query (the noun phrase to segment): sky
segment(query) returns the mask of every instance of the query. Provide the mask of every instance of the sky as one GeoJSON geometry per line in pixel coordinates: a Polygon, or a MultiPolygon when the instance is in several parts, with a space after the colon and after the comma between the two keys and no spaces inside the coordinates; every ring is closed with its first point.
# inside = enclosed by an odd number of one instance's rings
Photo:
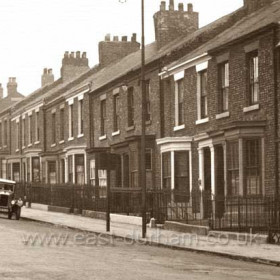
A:
{"type": "MultiPolygon", "coordinates": [[[[140,43],[141,36],[141,0],[0,0],[0,82],[4,88],[4,97],[6,93],[6,86],[9,77],[16,77],[18,85],[18,91],[26,96],[41,86],[41,77],[44,68],[52,68],[56,79],[60,78],[61,61],[65,51],[86,51],[91,67],[98,63],[98,42],[104,40],[105,35],[109,33],[116,36],[126,36],[131,37],[132,33],[137,33],[137,38],[140,43]]],[[[201,27],[243,6],[243,0],[174,0],[176,10],[179,2],[183,2],[186,8],[188,2],[194,5],[194,11],[199,12],[199,23],[201,27]]],[[[145,0],[145,30],[146,44],[154,42],[154,33],[153,14],[159,10],[161,0],[145,0]]],[[[169,0],[166,0],[168,6],[169,0]]]]}

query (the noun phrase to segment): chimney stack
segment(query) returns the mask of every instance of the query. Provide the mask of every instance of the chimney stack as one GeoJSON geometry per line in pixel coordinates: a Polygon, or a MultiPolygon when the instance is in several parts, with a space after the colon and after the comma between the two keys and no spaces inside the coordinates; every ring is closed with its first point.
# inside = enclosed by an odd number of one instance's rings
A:
{"type": "Polygon", "coordinates": [[[90,69],[88,64],[88,60],[86,56],[86,52],[83,52],[81,58],[81,53],[80,51],[74,52],[69,53],[69,51],[66,51],[63,58],[62,63],[61,72],[61,76],[64,82],[65,81],[70,80],[84,73],[90,69]]]}
{"type": "Polygon", "coordinates": [[[274,0],[244,0],[244,6],[247,10],[248,13],[252,13],[261,8],[265,6],[269,6],[273,1],[274,0]]]}
{"type": "Polygon", "coordinates": [[[186,36],[192,33],[198,29],[198,13],[193,11],[193,6],[190,2],[188,5],[188,9],[186,12],[184,9],[184,4],[179,2],[178,6],[178,10],[174,10],[174,0],[170,0],[169,5],[169,10],[165,9],[166,4],[163,0],[160,5],[160,9],[154,16],[155,35],[157,43],[158,49],[162,48],[164,46],[174,40],[184,35],[186,36]]]}
{"type": "Polygon", "coordinates": [[[41,86],[43,87],[50,84],[54,82],[54,76],[52,72],[52,69],[50,69],[44,68],[43,73],[41,77],[41,86]]]}
{"type": "Polygon", "coordinates": [[[136,33],[133,33],[130,41],[129,42],[127,36],[122,36],[120,41],[118,36],[113,36],[113,41],[110,40],[110,34],[105,35],[105,40],[101,42],[99,42],[99,62],[102,67],[104,67],[115,62],[116,62],[122,58],[140,49],[140,44],[137,42],[136,33]]]}
{"type": "Polygon", "coordinates": [[[0,99],[3,99],[3,88],[1,82],[0,85],[0,99]]]}
{"type": "Polygon", "coordinates": [[[16,79],[15,77],[11,77],[10,76],[9,81],[7,84],[7,96],[16,96],[17,94],[17,84],[16,79]]]}

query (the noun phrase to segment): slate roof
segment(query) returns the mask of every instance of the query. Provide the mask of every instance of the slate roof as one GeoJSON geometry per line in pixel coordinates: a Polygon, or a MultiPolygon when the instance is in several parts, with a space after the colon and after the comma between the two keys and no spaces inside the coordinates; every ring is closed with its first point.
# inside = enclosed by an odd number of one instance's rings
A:
{"type": "Polygon", "coordinates": [[[223,46],[226,45],[251,33],[261,29],[271,24],[275,23],[279,23],[280,19],[280,1],[277,0],[268,7],[264,7],[253,13],[243,18],[230,28],[221,33],[214,38],[210,40],[205,44],[188,54],[176,61],[167,66],[167,68],[177,65],[196,57],[204,53],[206,53],[223,46]]]}
{"type": "MultiPolygon", "coordinates": [[[[76,90],[82,86],[88,83],[92,84],[91,90],[94,91],[119,78],[128,73],[141,67],[141,49],[125,57],[118,62],[103,68],[96,66],[83,74],[64,84],[61,78],[51,84],[37,90],[12,107],[17,110],[25,106],[39,102],[41,100],[50,100],[57,96],[64,96],[76,90]]],[[[270,23],[279,21],[279,17],[280,1],[278,0],[269,7],[262,8],[258,11],[247,16],[240,20],[232,27],[223,32],[219,35],[194,51],[171,64],[172,65],[180,62],[209,50],[238,38],[265,26],[270,23]]],[[[218,30],[226,23],[234,19],[242,14],[245,15],[245,9],[241,8],[236,11],[221,18],[203,27],[187,36],[182,36],[158,50],[156,42],[151,43],[145,47],[145,63],[147,64],[152,62],[195,41],[200,36],[211,36],[212,30],[218,30]]]]}

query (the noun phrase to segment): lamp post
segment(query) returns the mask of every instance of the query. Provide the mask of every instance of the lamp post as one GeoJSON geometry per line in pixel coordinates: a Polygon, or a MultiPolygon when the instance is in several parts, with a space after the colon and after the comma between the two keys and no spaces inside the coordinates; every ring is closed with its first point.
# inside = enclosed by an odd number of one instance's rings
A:
{"type": "MultiPolygon", "coordinates": [[[[141,30],[142,34],[141,39],[141,87],[142,101],[142,105],[141,140],[141,170],[140,174],[142,191],[142,238],[146,238],[146,166],[145,162],[146,146],[146,92],[145,69],[145,36],[144,13],[144,0],[141,0],[141,30]]],[[[124,3],[128,0],[119,0],[120,3],[124,3]]]]}

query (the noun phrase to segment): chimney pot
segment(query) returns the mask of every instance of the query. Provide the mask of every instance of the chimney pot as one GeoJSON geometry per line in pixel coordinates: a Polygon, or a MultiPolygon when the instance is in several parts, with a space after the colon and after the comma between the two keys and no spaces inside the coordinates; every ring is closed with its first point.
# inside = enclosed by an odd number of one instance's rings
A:
{"type": "Polygon", "coordinates": [[[131,42],[136,42],[137,37],[136,33],[133,33],[132,35],[131,42]]]}
{"type": "Polygon", "coordinates": [[[110,34],[106,34],[105,39],[105,41],[110,41],[111,34],[110,36],[110,34]]]}
{"type": "Polygon", "coordinates": [[[119,37],[118,36],[114,36],[113,39],[114,42],[118,42],[119,41],[119,37]]]}
{"type": "Polygon", "coordinates": [[[127,42],[127,36],[122,36],[122,40],[123,42],[127,42]]]}
{"type": "Polygon", "coordinates": [[[169,5],[169,9],[170,11],[174,11],[174,0],[170,0],[169,5]]]}
{"type": "Polygon", "coordinates": [[[178,6],[178,10],[182,12],[184,11],[184,4],[183,3],[179,3],[178,6]]]}
{"type": "Polygon", "coordinates": [[[43,73],[43,74],[47,74],[47,70],[48,72],[47,68],[44,68],[43,73]]]}
{"type": "Polygon", "coordinates": [[[160,7],[160,11],[165,11],[166,9],[166,2],[165,1],[161,1],[160,7]]]}
{"type": "Polygon", "coordinates": [[[193,12],[193,4],[192,3],[188,3],[188,12],[193,12]]]}
{"type": "Polygon", "coordinates": [[[80,58],[80,51],[77,51],[76,54],[76,58],[80,58]]]}
{"type": "Polygon", "coordinates": [[[74,52],[71,52],[70,57],[73,58],[74,58],[74,52]]]}
{"type": "Polygon", "coordinates": [[[69,57],[69,52],[67,51],[65,51],[64,57],[67,58],[69,57]]]}
{"type": "Polygon", "coordinates": [[[86,52],[83,52],[82,54],[82,58],[86,58],[87,57],[86,52]]]}
{"type": "Polygon", "coordinates": [[[54,74],[52,72],[52,69],[48,69],[48,74],[50,75],[54,74]]]}

